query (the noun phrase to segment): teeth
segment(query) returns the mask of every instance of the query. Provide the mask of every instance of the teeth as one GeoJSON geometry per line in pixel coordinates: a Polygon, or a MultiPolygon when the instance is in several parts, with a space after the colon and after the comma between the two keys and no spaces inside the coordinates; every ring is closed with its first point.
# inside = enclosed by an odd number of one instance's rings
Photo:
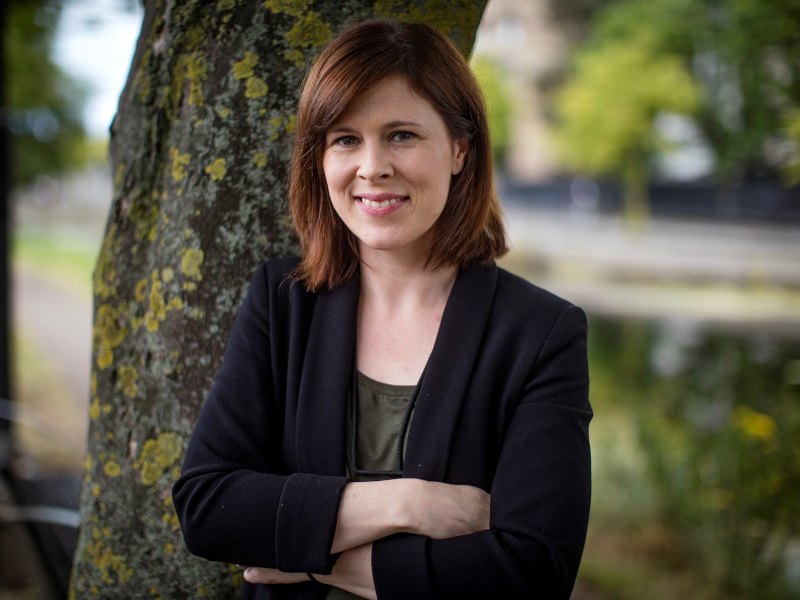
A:
{"type": "Polygon", "coordinates": [[[370,200],[366,198],[360,198],[360,201],[366,206],[372,208],[384,208],[397,203],[401,199],[393,198],[388,200],[384,200],[380,202],[370,200]]]}

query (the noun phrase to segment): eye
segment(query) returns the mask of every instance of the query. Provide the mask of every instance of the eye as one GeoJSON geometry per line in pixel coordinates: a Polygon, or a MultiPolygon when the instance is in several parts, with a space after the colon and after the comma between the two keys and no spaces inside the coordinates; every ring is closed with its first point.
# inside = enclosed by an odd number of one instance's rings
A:
{"type": "Polygon", "coordinates": [[[358,143],[358,139],[354,136],[350,135],[345,135],[334,138],[330,143],[331,146],[336,146],[349,147],[354,146],[358,143]]]}
{"type": "Polygon", "coordinates": [[[414,133],[409,131],[396,131],[391,134],[390,138],[392,141],[396,141],[403,142],[413,140],[418,136],[414,133]]]}

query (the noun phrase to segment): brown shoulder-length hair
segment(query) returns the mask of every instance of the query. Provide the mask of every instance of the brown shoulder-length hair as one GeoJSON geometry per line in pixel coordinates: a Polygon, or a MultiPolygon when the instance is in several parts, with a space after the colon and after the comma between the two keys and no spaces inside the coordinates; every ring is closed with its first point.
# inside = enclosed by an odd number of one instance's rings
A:
{"type": "Polygon", "coordinates": [[[492,160],[485,106],[478,84],[465,59],[445,35],[425,24],[373,19],[350,26],[329,43],[307,74],[298,105],[296,138],[289,180],[289,204],[294,226],[300,239],[302,259],[294,275],[310,290],[333,289],[354,275],[358,267],[358,242],[335,212],[330,199],[323,169],[326,131],[345,114],[355,98],[388,76],[403,75],[415,91],[438,111],[453,139],[468,139],[469,147],[461,173],[453,177],[447,202],[434,227],[428,263],[433,269],[452,264],[459,267],[489,263],[506,252],[507,248],[501,210],[494,183],[492,160]]]}

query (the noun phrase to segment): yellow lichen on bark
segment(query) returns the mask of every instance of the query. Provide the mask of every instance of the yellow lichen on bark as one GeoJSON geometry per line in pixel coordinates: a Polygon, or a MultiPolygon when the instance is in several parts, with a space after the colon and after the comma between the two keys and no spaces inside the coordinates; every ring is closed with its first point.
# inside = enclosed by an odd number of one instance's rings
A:
{"type": "Polygon", "coordinates": [[[235,79],[239,80],[248,78],[254,76],[254,69],[260,60],[258,56],[248,51],[246,51],[243,59],[234,63],[233,72],[235,79]]]}
{"type": "Polygon", "coordinates": [[[103,467],[103,471],[106,476],[111,477],[118,477],[121,473],[121,468],[118,462],[113,459],[109,459],[104,463],[103,467]]]}
{"type": "Polygon", "coordinates": [[[155,439],[149,439],[144,442],[141,454],[134,466],[140,473],[141,482],[146,485],[151,486],[156,484],[161,476],[168,472],[173,465],[181,458],[183,447],[183,438],[175,432],[163,432],[155,439]]]}
{"type": "Polygon", "coordinates": [[[310,5],[310,0],[265,0],[264,6],[274,14],[284,13],[296,17],[302,16],[302,15],[310,5]]]}
{"type": "MultiPolygon", "coordinates": [[[[262,78],[255,76],[254,71],[259,62],[259,56],[247,50],[243,59],[234,63],[233,70],[234,78],[238,80],[245,80],[245,97],[249,99],[256,99],[261,98],[267,94],[269,90],[267,83],[262,78]]],[[[227,117],[226,113],[223,118],[227,117]]]]}
{"type": "Polygon", "coordinates": [[[113,361],[113,352],[123,341],[128,333],[127,329],[119,324],[126,312],[124,307],[116,309],[109,304],[103,304],[98,308],[93,329],[93,342],[95,347],[97,367],[102,370],[109,367],[113,361]]]}
{"type": "Polygon", "coordinates": [[[248,78],[246,81],[245,92],[245,97],[249,99],[256,99],[261,98],[267,94],[270,89],[264,80],[258,77],[253,76],[248,78]]]}
{"type": "Polygon", "coordinates": [[[263,169],[267,164],[268,158],[266,153],[262,152],[255,152],[252,157],[252,161],[254,165],[258,168],[263,169]]]}
{"type": "Polygon", "coordinates": [[[325,45],[332,37],[332,31],[330,25],[315,11],[309,10],[311,3],[306,0],[265,0],[264,6],[274,14],[286,14],[297,19],[285,36],[288,48],[284,53],[284,58],[297,67],[303,67],[309,55],[309,50],[319,48],[325,45]]]}
{"type": "Polygon", "coordinates": [[[164,284],[169,283],[175,278],[175,270],[171,267],[165,267],[160,272],[156,269],[152,270],[149,295],[146,291],[147,279],[142,279],[137,282],[134,293],[137,301],[149,300],[144,317],[134,317],[131,321],[132,328],[138,329],[143,323],[148,332],[154,333],[158,331],[161,322],[165,321],[169,312],[183,309],[185,305],[183,299],[179,296],[174,296],[167,302],[165,298],[164,284]]]}
{"type": "Polygon", "coordinates": [[[101,529],[94,527],[92,530],[92,540],[85,550],[88,559],[96,566],[100,573],[101,580],[105,583],[110,585],[115,583],[124,584],[130,580],[134,573],[133,569],[128,566],[125,559],[122,555],[114,553],[106,544],[104,540],[110,537],[110,532],[107,528],[101,529]]]}
{"type": "Polygon", "coordinates": [[[138,384],[139,374],[136,368],[131,365],[121,365],[118,370],[117,384],[127,398],[134,398],[138,393],[138,384]]]}
{"type": "Polygon", "coordinates": [[[298,20],[286,34],[286,40],[294,49],[303,48],[312,48],[324,46],[332,37],[332,32],[329,24],[323,20],[318,12],[311,11],[306,14],[298,18],[298,20]]]}
{"type": "Polygon", "coordinates": [[[220,181],[225,177],[227,170],[227,163],[225,158],[217,158],[204,168],[204,172],[214,181],[220,181]]]}
{"type": "MultiPolygon", "coordinates": [[[[174,74],[169,89],[169,100],[167,107],[171,117],[177,117],[184,97],[188,90],[187,104],[198,107],[203,107],[205,103],[203,91],[203,86],[208,76],[208,65],[202,51],[192,49],[180,55],[176,61],[174,74]]],[[[203,30],[196,28],[187,32],[184,42],[191,48],[195,48],[203,42],[203,30]]]]}
{"type": "Polygon", "coordinates": [[[90,405],[89,413],[90,419],[95,420],[99,418],[101,414],[101,408],[100,401],[98,397],[93,397],[92,401],[90,405]]]}
{"type": "Polygon", "coordinates": [[[182,153],[176,148],[172,147],[170,150],[170,155],[172,160],[171,165],[171,171],[172,177],[175,182],[179,182],[186,178],[186,167],[190,161],[190,155],[187,153],[182,153]]]}
{"type": "Polygon", "coordinates": [[[146,299],[147,280],[146,278],[142,278],[137,281],[134,287],[134,297],[137,302],[142,302],[146,299]]]}
{"type": "Polygon", "coordinates": [[[117,230],[116,224],[112,224],[109,228],[102,242],[97,262],[93,276],[93,283],[94,293],[98,298],[107,299],[116,293],[117,273],[114,261],[114,253],[117,230]]]}
{"type": "Polygon", "coordinates": [[[164,512],[161,518],[162,522],[169,526],[171,530],[176,532],[180,530],[180,523],[173,504],[171,495],[167,495],[164,501],[164,512]]]}
{"type": "Polygon", "coordinates": [[[118,190],[122,183],[125,170],[125,164],[121,163],[117,165],[115,170],[114,181],[113,186],[114,190],[118,190]]]}
{"type": "Polygon", "coordinates": [[[145,315],[144,321],[146,329],[151,332],[158,331],[159,323],[166,319],[167,312],[166,305],[162,290],[163,286],[161,281],[158,278],[158,270],[153,270],[151,274],[151,284],[148,310],[145,315]]]}
{"type": "Polygon", "coordinates": [[[181,272],[187,277],[198,281],[202,279],[202,274],[200,269],[204,260],[204,254],[202,250],[197,248],[185,248],[181,258],[181,272]]]}

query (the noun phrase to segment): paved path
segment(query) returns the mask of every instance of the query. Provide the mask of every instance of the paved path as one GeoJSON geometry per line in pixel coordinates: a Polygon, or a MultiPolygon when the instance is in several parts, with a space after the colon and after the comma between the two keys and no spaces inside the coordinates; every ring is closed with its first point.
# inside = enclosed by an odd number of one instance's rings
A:
{"type": "Polygon", "coordinates": [[[30,377],[45,377],[55,383],[49,398],[34,397],[25,399],[26,416],[35,421],[37,426],[54,445],[62,447],[64,452],[70,455],[69,461],[73,463],[75,456],[81,463],[87,430],[91,352],[91,304],[87,297],[80,298],[43,278],[27,271],[15,269],[13,273],[13,325],[16,333],[33,352],[41,356],[41,364],[33,366],[27,373],[19,375],[17,385],[37,390],[42,387],[42,381],[31,381],[30,377]]]}
{"type": "Polygon", "coordinates": [[[687,318],[724,324],[771,327],[800,333],[800,227],[732,224],[661,219],[647,224],[637,231],[629,229],[617,219],[602,216],[538,210],[512,205],[506,211],[513,251],[507,261],[509,267],[599,314],[687,318]]]}

